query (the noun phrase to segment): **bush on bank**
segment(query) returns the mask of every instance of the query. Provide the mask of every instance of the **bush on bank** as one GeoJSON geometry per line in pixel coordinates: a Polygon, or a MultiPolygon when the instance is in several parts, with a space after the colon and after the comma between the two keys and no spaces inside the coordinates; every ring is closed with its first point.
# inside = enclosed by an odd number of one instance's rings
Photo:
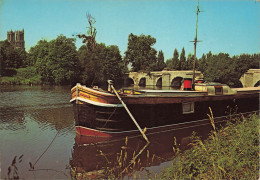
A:
{"type": "Polygon", "coordinates": [[[258,115],[251,115],[246,118],[242,116],[242,118],[237,118],[227,123],[227,126],[217,130],[215,127],[213,118],[211,119],[213,128],[214,130],[209,134],[209,138],[204,141],[194,135],[192,138],[191,149],[181,153],[178,147],[174,147],[174,149],[177,153],[173,161],[172,166],[161,172],[160,177],[164,179],[259,179],[259,173],[259,119],[260,119],[258,115]]]}
{"type": "Polygon", "coordinates": [[[37,85],[41,84],[41,76],[36,73],[36,68],[34,67],[25,67],[27,68],[22,68],[16,69],[16,74],[10,77],[0,77],[0,83],[3,85],[37,85]]]}

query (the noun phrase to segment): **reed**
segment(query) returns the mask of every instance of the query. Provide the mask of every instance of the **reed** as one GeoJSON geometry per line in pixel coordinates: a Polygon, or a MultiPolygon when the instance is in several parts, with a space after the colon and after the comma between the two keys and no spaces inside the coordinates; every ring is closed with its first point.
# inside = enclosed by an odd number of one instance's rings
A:
{"type": "Polygon", "coordinates": [[[176,154],[173,160],[172,166],[166,169],[160,174],[160,178],[165,179],[258,179],[259,177],[259,116],[255,114],[244,117],[242,114],[240,117],[236,117],[228,121],[225,127],[216,128],[213,115],[210,108],[210,114],[208,115],[213,129],[210,133],[208,138],[204,141],[193,133],[192,137],[191,148],[183,152],[181,152],[176,143],[173,149],[176,154]]]}
{"type": "Polygon", "coordinates": [[[111,166],[106,167],[106,170],[104,176],[105,178],[114,179],[121,179],[125,176],[131,177],[133,179],[137,179],[141,177],[140,171],[141,172],[145,169],[143,168],[152,162],[150,162],[151,160],[149,150],[145,149],[149,146],[149,142],[146,143],[141,150],[136,152],[136,151],[128,147],[128,137],[126,137],[125,141],[125,145],[122,146],[121,149],[120,153],[117,154],[117,158],[115,164],[111,164],[111,166]],[[142,164],[141,157],[140,157],[145,151],[146,150],[146,164],[142,164]]]}
{"type": "Polygon", "coordinates": [[[23,155],[18,156],[20,157],[15,156],[12,161],[11,165],[8,167],[7,178],[9,180],[16,179],[20,179],[19,174],[18,167],[18,163],[19,165],[22,161],[23,157],[23,155]]]}

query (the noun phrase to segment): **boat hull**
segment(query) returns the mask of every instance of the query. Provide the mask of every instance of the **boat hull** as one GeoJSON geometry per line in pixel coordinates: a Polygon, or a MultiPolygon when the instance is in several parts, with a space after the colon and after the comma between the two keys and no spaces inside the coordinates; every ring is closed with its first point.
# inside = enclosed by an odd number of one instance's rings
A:
{"type": "MultiPolygon", "coordinates": [[[[177,96],[173,97],[169,96],[138,96],[132,95],[128,96],[122,95],[123,100],[141,128],[147,130],[146,134],[162,131],[168,131],[180,124],[202,120],[207,118],[210,113],[209,107],[210,107],[215,118],[224,118],[232,114],[250,112],[259,110],[259,91],[252,91],[231,95],[209,96],[204,94],[200,95],[193,95],[177,96]]],[[[93,92],[89,93],[87,88],[83,91],[77,92],[78,96],[73,98],[73,105],[76,130],[77,134],[85,136],[92,136],[108,138],[111,137],[128,136],[132,136],[140,133],[129,115],[114,94],[103,94],[99,95],[98,92],[93,92]],[[82,97],[90,97],[87,101],[82,97]],[[102,98],[102,102],[98,100],[102,98]]]]}

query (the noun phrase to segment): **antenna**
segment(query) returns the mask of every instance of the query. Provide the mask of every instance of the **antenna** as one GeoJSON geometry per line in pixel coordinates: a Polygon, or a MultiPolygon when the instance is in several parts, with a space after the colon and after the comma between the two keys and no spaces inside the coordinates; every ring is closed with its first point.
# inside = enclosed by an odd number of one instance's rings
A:
{"type": "Polygon", "coordinates": [[[197,13],[196,25],[196,29],[194,41],[190,41],[193,42],[194,42],[194,58],[193,67],[193,71],[192,86],[192,87],[194,91],[194,86],[195,74],[196,60],[196,54],[197,42],[201,42],[197,40],[197,31],[198,27],[197,29],[198,25],[198,14],[200,13],[199,4],[199,0],[198,1],[197,10],[196,15],[197,13]]]}

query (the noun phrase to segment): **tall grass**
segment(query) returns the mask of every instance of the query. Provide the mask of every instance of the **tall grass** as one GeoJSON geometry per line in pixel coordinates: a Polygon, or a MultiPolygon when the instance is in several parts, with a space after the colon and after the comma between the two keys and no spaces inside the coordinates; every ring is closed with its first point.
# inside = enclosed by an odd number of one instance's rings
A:
{"type": "Polygon", "coordinates": [[[167,179],[259,179],[259,173],[259,119],[260,119],[258,115],[251,115],[245,118],[243,115],[227,122],[226,126],[219,129],[215,128],[214,118],[211,112],[209,116],[213,129],[209,135],[209,138],[203,141],[195,134],[191,137],[192,141],[190,149],[181,153],[179,148],[176,143],[173,151],[177,151],[173,161],[172,166],[166,169],[160,174],[160,178],[167,179]]]}

